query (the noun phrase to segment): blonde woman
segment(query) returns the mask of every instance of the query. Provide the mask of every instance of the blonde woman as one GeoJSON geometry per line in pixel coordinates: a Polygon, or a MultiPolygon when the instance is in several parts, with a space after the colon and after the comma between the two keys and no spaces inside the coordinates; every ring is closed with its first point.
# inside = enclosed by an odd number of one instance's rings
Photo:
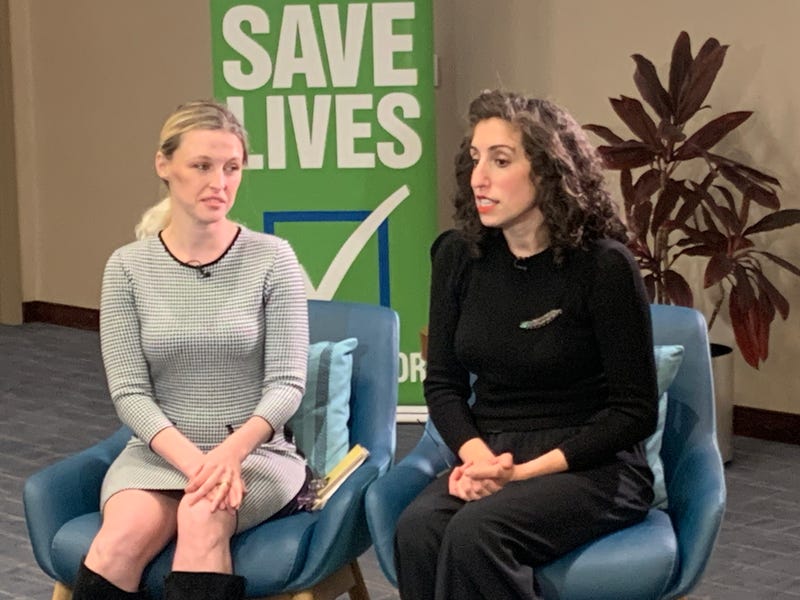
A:
{"type": "Polygon", "coordinates": [[[296,410],[304,390],[308,337],[307,306],[299,266],[290,245],[277,237],[251,231],[228,219],[247,158],[247,139],[242,126],[225,106],[201,100],[180,106],[164,123],[154,169],[168,190],[167,198],[146,213],[136,229],[138,240],[112,253],[103,277],[100,326],[102,353],[111,396],[120,418],[134,433],[105,476],[101,493],[103,523],[79,571],[73,599],[144,598],[139,584],[145,566],[177,535],[173,569],[166,582],[167,599],[243,598],[245,581],[233,573],[229,537],[267,519],[299,510],[298,496],[307,486],[307,469],[293,444],[283,436],[283,425],[296,410]]]}

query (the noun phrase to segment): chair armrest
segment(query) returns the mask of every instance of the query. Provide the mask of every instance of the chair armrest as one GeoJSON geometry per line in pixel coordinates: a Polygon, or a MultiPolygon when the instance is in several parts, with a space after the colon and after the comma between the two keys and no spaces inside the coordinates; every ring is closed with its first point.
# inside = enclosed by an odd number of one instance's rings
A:
{"type": "Polygon", "coordinates": [[[53,538],[61,527],[73,518],[99,510],[99,498],[102,481],[107,469],[131,434],[127,428],[121,428],[112,436],[77,454],[64,459],[35,473],[26,480],[23,493],[23,500],[26,522],[35,558],[42,569],[53,578],[57,578],[51,559],[50,550],[53,538]]]}
{"type": "Polygon", "coordinates": [[[672,598],[684,596],[698,583],[710,557],[721,526],[726,500],[726,491],[723,468],[719,451],[711,437],[705,443],[694,446],[681,457],[668,488],[669,507],[668,511],[677,535],[680,564],[679,578],[672,583],[668,596],[672,598]]]}
{"type": "Polygon", "coordinates": [[[307,589],[320,581],[325,575],[352,561],[369,548],[370,544],[369,532],[366,526],[363,498],[370,484],[377,479],[384,462],[370,458],[351,474],[327,502],[319,514],[319,518],[314,528],[303,570],[292,584],[298,589],[307,589]]]}

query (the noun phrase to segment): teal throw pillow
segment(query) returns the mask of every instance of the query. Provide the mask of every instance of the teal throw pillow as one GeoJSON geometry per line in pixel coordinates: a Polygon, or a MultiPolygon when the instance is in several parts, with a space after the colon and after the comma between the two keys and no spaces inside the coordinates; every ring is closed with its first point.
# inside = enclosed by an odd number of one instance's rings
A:
{"type": "Polygon", "coordinates": [[[309,347],[306,390],[298,410],[287,424],[293,433],[295,443],[316,476],[325,476],[349,451],[349,437],[348,422],[350,415],[350,400],[353,360],[352,353],[358,344],[357,338],[348,338],[338,342],[325,341],[313,343],[309,347]]]}
{"type": "Polygon", "coordinates": [[[683,359],[684,347],[680,345],[656,345],[654,349],[654,353],[658,386],[658,421],[656,431],[645,442],[647,460],[654,476],[653,488],[654,492],[653,507],[658,508],[666,508],[668,504],[666,488],[664,478],[664,467],[660,456],[667,411],[667,391],[675,377],[683,359]]]}

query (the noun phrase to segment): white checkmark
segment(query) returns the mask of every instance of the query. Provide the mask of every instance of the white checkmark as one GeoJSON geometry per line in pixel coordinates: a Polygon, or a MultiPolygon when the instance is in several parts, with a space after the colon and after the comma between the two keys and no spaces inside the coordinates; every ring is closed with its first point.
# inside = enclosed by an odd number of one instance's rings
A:
{"type": "Polygon", "coordinates": [[[308,299],[331,300],[351,266],[368,241],[394,209],[410,195],[410,191],[407,185],[403,185],[378,205],[367,218],[362,221],[341,247],[327,269],[319,285],[315,289],[304,267],[300,264],[308,299]]]}

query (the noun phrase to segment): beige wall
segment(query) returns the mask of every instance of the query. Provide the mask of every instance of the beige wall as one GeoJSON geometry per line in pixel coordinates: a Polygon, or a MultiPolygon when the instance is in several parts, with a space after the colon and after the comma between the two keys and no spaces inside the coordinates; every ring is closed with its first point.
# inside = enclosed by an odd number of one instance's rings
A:
{"type": "Polygon", "coordinates": [[[98,307],[100,278],[105,260],[113,249],[133,238],[132,228],[143,210],[158,199],[159,187],[152,166],[161,122],[176,105],[191,98],[211,96],[210,21],[206,5],[195,0],[107,0],[72,0],[65,2],[10,0],[14,65],[14,87],[18,129],[19,191],[24,300],[38,300],[84,307],[98,307]]]}
{"type": "MultiPolygon", "coordinates": [[[[112,249],[132,238],[131,229],[142,210],[156,199],[158,188],[151,164],[160,121],[179,101],[211,94],[209,19],[205,3],[197,0],[107,0],[72,0],[68,2],[10,0],[17,138],[19,210],[24,298],[96,308],[102,265],[112,249]]],[[[800,17],[800,4],[794,0],[705,0],[674,0],[666,4],[636,0],[434,0],[436,51],[440,58],[441,82],[436,95],[441,228],[449,225],[452,159],[469,99],[483,88],[500,86],[545,96],[568,107],[580,122],[618,123],[606,100],[609,96],[634,95],[632,53],[641,52],[664,70],[675,38],[682,28],[691,34],[695,51],[709,35],[732,47],[709,101],[716,112],[754,108],[757,112],[732,141],[746,150],[738,158],[763,166],[782,179],[784,206],[800,208],[800,170],[796,156],[800,134],[800,78],[794,75],[800,44],[794,29],[800,17]]],[[[794,307],[788,322],[773,326],[770,360],[758,372],[737,361],[736,404],[800,414],[800,380],[796,342],[800,304],[800,279],[770,269],[794,307]]],[[[774,250],[800,264],[800,230],[768,238],[774,250]]],[[[715,326],[712,335],[726,340],[724,327],[715,326]]]]}
{"type": "Polygon", "coordinates": [[[21,304],[21,273],[18,220],[16,181],[16,163],[14,141],[14,119],[11,68],[12,59],[9,38],[10,27],[8,1],[0,0],[0,133],[0,212],[0,323],[16,324],[21,322],[22,317],[21,304]]]}

